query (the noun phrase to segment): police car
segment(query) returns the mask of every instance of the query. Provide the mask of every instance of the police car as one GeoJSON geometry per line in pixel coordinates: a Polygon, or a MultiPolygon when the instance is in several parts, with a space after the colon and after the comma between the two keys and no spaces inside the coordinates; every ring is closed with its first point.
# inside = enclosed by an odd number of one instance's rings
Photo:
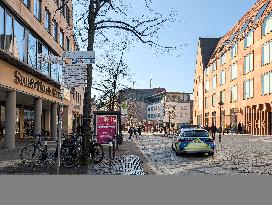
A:
{"type": "Polygon", "coordinates": [[[175,151],[175,152],[177,156],[182,154],[191,153],[200,153],[207,154],[211,156],[214,155],[214,150],[216,146],[213,140],[205,129],[199,128],[190,128],[186,129],[181,129],[179,134],[173,137],[172,146],[172,150],[175,151]]]}

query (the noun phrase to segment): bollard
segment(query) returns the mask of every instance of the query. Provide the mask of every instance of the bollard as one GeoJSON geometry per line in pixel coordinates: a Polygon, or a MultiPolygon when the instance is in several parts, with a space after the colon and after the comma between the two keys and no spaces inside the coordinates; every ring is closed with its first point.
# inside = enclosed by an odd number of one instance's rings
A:
{"type": "Polygon", "coordinates": [[[47,147],[48,143],[47,140],[48,140],[46,136],[45,138],[44,145],[46,153],[47,153],[48,149],[48,145],[47,147]]]}

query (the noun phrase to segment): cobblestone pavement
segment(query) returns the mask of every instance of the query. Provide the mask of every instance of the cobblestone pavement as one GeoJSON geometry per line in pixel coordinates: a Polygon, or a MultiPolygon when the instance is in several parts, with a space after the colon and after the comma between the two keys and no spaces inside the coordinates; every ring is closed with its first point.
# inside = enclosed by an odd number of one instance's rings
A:
{"type": "Polygon", "coordinates": [[[220,144],[216,139],[217,148],[214,156],[212,157],[195,155],[183,156],[181,157],[176,155],[171,149],[171,138],[156,136],[147,136],[141,137],[137,144],[141,150],[148,159],[152,166],[155,167],[156,174],[167,175],[272,175],[272,137],[265,137],[242,135],[244,136],[232,135],[224,135],[220,144]]]}
{"type": "MultiPolygon", "coordinates": [[[[121,145],[116,153],[116,158],[111,160],[109,159],[108,150],[105,146],[105,159],[99,164],[91,164],[87,166],[80,166],[73,168],[66,168],[60,167],[60,174],[71,175],[144,175],[155,174],[150,169],[147,162],[140,151],[135,142],[130,142],[125,139],[123,145],[121,145]]],[[[0,149],[0,174],[33,175],[49,175],[56,174],[56,168],[55,164],[51,165],[42,166],[26,165],[22,164],[19,158],[20,151],[25,144],[21,144],[15,149],[10,151],[6,149],[0,149]]],[[[55,146],[56,146],[54,142],[49,148],[49,152],[54,152],[55,146]]]]}

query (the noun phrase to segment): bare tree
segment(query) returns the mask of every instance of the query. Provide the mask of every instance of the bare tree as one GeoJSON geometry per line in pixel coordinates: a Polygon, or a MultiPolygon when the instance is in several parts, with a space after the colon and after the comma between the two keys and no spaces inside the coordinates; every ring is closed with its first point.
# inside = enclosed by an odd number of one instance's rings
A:
{"type": "MultiPolygon", "coordinates": [[[[140,3],[137,1],[123,0],[98,0],[80,1],[78,0],[77,3],[84,12],[77,16],[75,22],[75,26],[77,33],[77,37],[81,38],[82,42],[87,44],[87,51],[94,51],[96,39],[96,43],[100,41],[97,46],[102,45],[106,42],[109,42],[112,35],[109,31],[114,32],[114,40],[119,39],[120,35],[125,35],[129,37],[130,43],[139,42],[146,44],[157,51],[162,52],[169,52],[174,51],[181,46],[164,46],[158,43],[158,33],[167,23],[175,20],[176,13],[172,12],[168,15],[166,17],[152,9],[153,0],[143,0],[144,6],[147,11],[147,15],[139,15],[132,9],[134,8],[133,3],[140,3]]],[[[83,117],[83,128],[85,134],[83,138],[83,161],[87,163],[87,149],[89,146],[89,136],[91,124],[91,99],[93,79],[93,66],[88,64],[87,71],[87,85],[84,96],[83,117]]]]}
{"type": "Polygon", "coordinates": [[[117,97],[118,91],[127,88],[126,82],[131,79],[132,75],[128,66],[125,61],[124,56],[127,47],[127,42],[120,46],[123,50],[119,54],[114,51],[115,46],[111,49],[105,52],[105,53],[102,57],[104,60],[96,64],[96,70],[100,78],[94,79],[94,84],[93,89],[97,91],[100,95],[96,101],[97,107],[101,109],[101,108],[105,109],[109,111],[114,111],[116,104],[118,101],[117,97]]]}

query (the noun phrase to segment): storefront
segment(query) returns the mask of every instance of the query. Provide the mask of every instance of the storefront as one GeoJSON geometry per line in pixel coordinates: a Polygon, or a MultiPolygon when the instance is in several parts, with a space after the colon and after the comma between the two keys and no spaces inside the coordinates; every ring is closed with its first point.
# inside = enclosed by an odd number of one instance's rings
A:
{"type": "Polygon", "coordinates": [[[16,140],[32,137],[33,134],[38,134],[46,130],[50,135],[52,139],[56,139],[57,135],[57,105],[60,100],[60,85],[44,75],[32,69],[15,58],[4,52],[0,51],[0,104],[1,106],[0,137],[6,148],[14,149],[16,140]]]}

